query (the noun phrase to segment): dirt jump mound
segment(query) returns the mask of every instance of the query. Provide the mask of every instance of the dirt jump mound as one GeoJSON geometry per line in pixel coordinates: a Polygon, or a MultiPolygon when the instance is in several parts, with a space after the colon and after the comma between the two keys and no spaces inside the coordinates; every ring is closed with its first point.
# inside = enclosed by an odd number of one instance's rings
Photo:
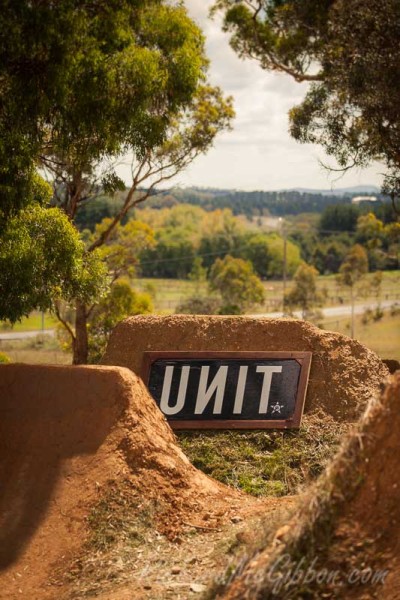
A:
{"type": "Polygon", "coordinates": [[[306,413],[320,408],[337,419],[354,420],[361,414],[371,396],[378,392],[381,384],[389,372],[378,356],[358,342],[340,334],[323,331],[307,322],[293,319],[273,319],[261,318],[175,315],[170,317],[142,316],[129,318],[117,325],[112,334],[102,364],[126,366],[140,376],[142,372],[143,352],[149,351],[311,351],[313,355],[305,409],[306,413]]]}
{"type": "Polygon", "coordinates": [[[400,523],[400,485],[397,478],[400,468],[400,372],[396,372],[380,399],[371,401],[355,432],[345,441],[339,453],[316,486],[309,493],[300,509],[290,523],[277,532],[274,541],[257,554],[216,597],[228,600],[292,598],[331,598],[400,600],[400,540],[398,535],[400,523]]]}
{"type": "Polygon", "coordinates": [[[37,599],[62,597],[60,591],[49,586],[50,577],[84,542],[87,531],[87,517],[91,507],[102,497],[104,490],[117,487],[123,482],[144,502],[154,498],[160,508],[158,529],[168,535],[174,535],[174,527],[188,510],[200,515],[205,508],[208,513],[218,509],[219,500],[237,497],[237,493],[213,481],[193,467],[175,443],[174,435],[138,377],[126,369],[115,367],[63,367],[7,365],[0,367],[0,565],[2,570],[0,597],[37,599]]]}

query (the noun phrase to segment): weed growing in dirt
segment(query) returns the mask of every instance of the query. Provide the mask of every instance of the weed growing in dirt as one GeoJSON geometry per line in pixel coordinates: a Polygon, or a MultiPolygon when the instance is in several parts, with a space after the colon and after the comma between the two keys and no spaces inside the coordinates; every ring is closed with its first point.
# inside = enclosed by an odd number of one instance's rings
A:
{"type": "Polygon", "coordinates": [[[280,431],[276,430],[244,432],[231,431],[223,432],[190,432],[178,433],[178,438],[184,451],[195,466],[214,478],[222,482],[256,496],[264,496],[268,495],[279,496],[297,493],[302,486],[317,477],[322,471],[338,447],[341,437],[349,428],[348,424],[338,422],[321,411],[312,415],[305,415],[300,430],[280,431]]]}
{"type": "Polygon", "coordinates": [[[68,600],[76,600],[88,597],[92,597],[105,589],[129,579],[134,565],[141,548],[148,543],[149,534],[154,528],[154,516],[155,508],[150,502],[144,503],[140,495],[129,480],[119,482],[109,481],[105,488],[100,490],[99,499],[93,507],[87,518],[88,530],[88,536],[80,554],[69,566],[67,575],[61,575],[58,581],[57,573],[53,582],[58,586],[65,578],[72,586],[68,596],[68,600]]]}
{"type": "Polygon", "coordinates": [[[90,533],[88,544],[93,550],[104,552],[114,543],[123,541],[125,544],[136,545],[144,541],[143,532],[149,529],[153,523],[152,508],[149,504],[144,506],[128,482],[114,487],[110,481],[110,487],[102,496],[98,503],[93,507],[88,517],[88,522],[90,533]]]}

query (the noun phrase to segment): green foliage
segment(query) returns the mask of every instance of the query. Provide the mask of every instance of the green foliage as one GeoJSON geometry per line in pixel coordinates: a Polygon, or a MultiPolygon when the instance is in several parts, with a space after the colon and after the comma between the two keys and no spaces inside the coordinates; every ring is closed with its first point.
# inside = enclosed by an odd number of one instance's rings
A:
{"type": "Polygon", "coordinates": [[[241,314],[254,305],[263,303],[265,298],[265,294],[263,286],[260,280],[254,272],[253,268],[250,262],[227,255],[224,259],[217,259],[211,269],[209,278],[211,291],[215,291],[220,293],[223,305],[221,309],[221,314],[241,314]]]}
{"type": "Polygon", "coordinates": [[[0,350],[0,364],[7,364],[11,363],[11,360],[9,356],[4,352],[1,352],[0,350]]]}
{"type": "Polygon", "coordinates": [[[357,235],[357,239],[361,244],[365,244],[369,248],[375,248],[382,245],[381,239],[383,235],[384,229],[383,223],[372,213],[368,213],[364,215],[360,215],[357,221],[357,226],[356,231],[357,235]]]}
{"type": "Polygon", "coordinates": [[[295,308],[299,307],[302,312],[302,318],[310,320],[315,314],[315,308],[323,306],[327,294],[317,289],[317,280],[318,272],[312,265],[302,264],[297,270],[294,279],[294,284],[291,290],[286,295],[284,300],[285,306],[291,311],[295,308]]]}
{"type": "MultiPolygon", "coordinates": [[[[123,192],[122,203],[101,224],[84,235],[88,244],[79,284],[74,280],[68,283],[65,266],[51,258],[47,260],[54,269],[64,267],[64,272],[55,272],[44,282],[41,264],[30,261],[31,285],[23,289],[13,286],[8,293],[7,302],[16,307],[10,318],[16,318],[34,306],[44,307],[63,298],[76,304],[75,330],[63,321],[73,341],[74,362],[86,362],[86,323],[91,301],[95,302],[96,272],[99,254],[107,266],[111,279],[132,271],[137,262],[138,250],[130,241],[139,239],[137,224],[124,223],[129,209],[146,198],[157,183],[174,175],[210,147],[218,131],[228,127],[233,116],[232,101],[206,82],[207,61],[204,51],[204,38],[199,28],[188,16],[182,4],[156,0],[81,3],[67,0],[34,3],[23,0],[17,3],[8,3],[0,15],[0,25],[4,34],[0,41],[0,78],[2,82],[0,93],[0,216],[4,220],[44,190],[34,174],[34,165],[38,164],[54,179],[54,204],[63,209],[72,221],[81,205],[101,194],[123,192]],[[126,191],[111,162],[130,151],[136,160],[132,187],[126,191]],[[145,179],[150,179],[149,188],[143,192],[145,179]],[[54,284],[62,279],[63,292],[54,284]]],[[[77,233],[70,230],[72,237],[69,243],[65,227],[58,241],[58,256],[71,254],[69,246],[78,240],[77,233]]],[[[10,272],[20,265],[12,263],[13,256],[18,256],[17,239],[13,250],[9,235],[6,248],[10,272]]],[[[150,232],[142,225],[141,250],[149,247],[150,232]]],[[[36,259],[46,264],[45,257],[36,251],[36,259]]],[[[49,219],[56,213],[46,212],[49,219]]]]}
{"type": "Polygon", "coordinates": [[[221,303],[219,299],[211,296],[206,296],[196,295],[188,298],[178,305],[176,309],[176,314],[187,314],[208,315],[219,314],[221,307],[221,303]]]}
{"type": "MultiPolygon", "coordinates": [[[[173,188],[163,193],[160,192],[152,198],[149,204],[154,208],[160,208],[170,206],[179,202],[201,207],[208,211],[230,209],[234,215],[244,214],[249,218],[265,215],[281,216],[298,215],[305,213],[321,214],[327,206],[335,204],[350,206],[352,194],[344,191],[342,195],[325,193],[290,190],[280,191],[234,191],[227,189],[210,189],[206,190],[195,188],[173,188]]],[[[380,195],[375,202],[364,202],[360,210],[366,206],[368,210],[375,212],[385,222],[390,222],[397,219],[389,200],[380,195]]]]}
{"type": "Polygon", "coordinates": [[[391,268],[396,268],[398,265],[399,243],[400,239],[400,223],[393,223],[385,224],[372,213],[368,213],[359,217],[357,224],[357,229],[356,240],[366,247],[368,254],[369,265],[371,270],[383,270],[391,268]]]}
{"type": "Polygon", "coordinates": [[[203,261],[201,257],[198,256],[194,258],[191,270],[188,276],[188,280],[199,283],[206,280],[207,272],[203,265],[203,261]]]}
{"type": "Polygon", "coordinates": [[[195,257],[195,250],[189,233],[181,228],[170,228],[157,231],[155,237],[155,245],[151,248],[140,252],[140,256],[141,272],[143,276],[151,277],[182,278],[187,278],[192,269],[193,264],[195,257]]]}
{"type": "MultiPolygon", "coordinates": [[[[273,233],[268,235],[268,243],[270,258],[267,271],[267,275],[270,277],[281,277],[283,273],[284,253],[284,240],[280,235],[273,233]]],[[[301,264],[300,251],[299,247],[294,243],[287,239],[286,244],[286,268],[287,274],[292,275],[296,272],[297,268],[301,264]]]]}
{"type": "MultiPolygon", "coordinates": [[[[203,69],[198,74],[198,83],[186,100],[178,105],[167,103],[161,112],[159,104],[150,117],[161,119],[162,131],[157,138],[153,138],[152,132],[148,130],[149,122],[141,123],[142,131],[121,130],[109,118],[107,135],[115,141],[102,151],[108,160],[102,162],[96,146],[97,134],[94,135],[93,146],[81,150],[82,139],[68,138],[68,150],[56,143],[48,151],[51,155],[42,159],[45,166],[51,173],[54,178],[57,202],[72,218],[84,206],[101,192],[114,193],[122,200],[117,214],[119,219],[125,218],[129,210],[149,197],[154,189],[161,181],[168,180],[184,169],[199,155],[208,151],[220,131],[229,128],[234,114],[231,98],[225,98],[219,88],[214,88],[203,83],[203,69]],[[126,189],[114,169],[119,154],[133,153],[132,172],[132,186],[126,189]]],[[[139,111],[133,112],[131,106],[129,112],[119,118],[126,123],[126,118],[133,120],[139,111]]],[[[136,94],[136,88],[128,78],[124,83],[131,94],[136,94]]],[[[118,94],[114,100],[116,105],[120,98],[118,94]]],[[[198,53],[203,52],[199,46],[198,53]]],[[[156,93],[151,101],[157,98],[156,93]]]]}
{"type": "Polygon", "coordinates": [[[170,112],[175,113],[190,101],[203,75],[207,62],[203,52],[203,37],[199,29],[188,17],[183,6],[151,0],[128,1],[105,3],[101,0],[83,4],[75,1],[61,0],[55,4],[47,0],[38,4],[23,0],[17,3],[9,2],[2,7],[0,22],[1,31],[0,54],[1,101],[0,128],[2,142],[0,150],[2,210],[6,212],[24,203],[34,162],[39,155],[69,154],[72,163],[87,166],[94,158],[100,159],[106,154],[118,152],[127,141],[140,153],[161,142],[164,137],[170,112]]]}
{"type": "Polygon", "coordinates": [[[244,252],[244,258],[248,260],[252,263],[254,269],[258,276],[264,279],[271,275],[271,270],[270,266],[271,258],[271,254],[269,242],[269,236],[261,233],[249,235],[244,252]]]}
{"type": "Polygon", "coordinates": [[[82,203],[74,219],[74,223],[78,230],[82,232],[88,229],[92,234],[94,231],[96,226],[105,218],[110,218],[115,216],[120,210],[122,206],[122,200],[115,195],[114,197],[100,195],[94,199],[82,203]]]}
{"type": "Polygon", "coordinates": [[[105,350],[110,335],[113,328],[122,320],[129,316],[152,313],[153,309],[152,299],[149,294],[134,291],[127,280],[121,279],[114,282],[109,292],[94,309],[89,320],[89,361],[96,364],[100,359],[105,350]]]}
{"type": "Polygon", "coordinates": [[[303,104],[292,111],[292,134],[301,141],[321,143],[329,154],[333,155],[342,168],[353,165],[363,166],[376,159],[383,161],[387,168],[387,175],[383,191],[398,193],[398,173],[400,164],[397,149],[400,139],[396,124],[400,119],[399,104],[400,91],[399,80],[399,48],[388,41],[399,37],[400,29],[400,8],[397,0],[372,1],[366,3],[361,0],[340,1],[329,11],[327,22],[329,34],[324,43],[321,63],[323,68],[323,82],[313,84],[303,104]]]}
{"type": "Polygon", "coordinates": [[[298,81],[303,81],[315,77],[308,74],[310,68],[314,70],[320,59],[323,42],[326,37],[326,23],[330,6],[332,2],[328,0],[316,3],[311,0],[303,0],[299,2],[276,0],[254,3],[232,0],[216,0],[213,10],[224,10],[224,30],[232,33],[231,44],[234,50],[242,57],[249,57],[257,59],[263,69],[274,70],[281,70],[291,75],[298,81]]]}
{"type": "MultiPolygon", "coordinates": [[[[135,276],[137,269],[139,253],[154,246],[154,234],[151,228],[147,224],[131,219],[124,225],[117,223],[110,234],[104,242],[96,251],[106,266],[112,281],[123,275],[135,276]]],[[[87,241],[89,246],[95,240],[100,239],[105,231],[107,231],[113,218],[104,218],[95,228],[94,234],[87,241]]]]}
{"type": "MultiPolygon", "coordinates": [[[[159,210],[145,209],[137,212],[137,216],[156,229],[156,246],[140,254],[142,276],[149,277],[180,278],[204,277],[205,271],[197,272],[200,261],[205,269],[210,269],[216,258],[222,258],[228,255],[250,261],[257,275],[263,278],[281,276],[283,269],[284,239],[276,233],[254,233],[245,230],[242,222],[227,209],[208,212],[201,208],[187,205],[181,205],[159,210]]],[[[287,273],[293,274],[301,262],[300,250],[297,244],[288,239],[287,244],[287,273]]]]}
{"type": "Polygon", "coordinates": [[[330,236],[327,240],[326,238],[316,244],[310,261],[320,273],[327,274],[337,273],[342,263],[351,243],[350,238],[345,238],[342,236],[330,236]]]}
{"type": "Polygon", "coordinates": [[[243,226],[233,215],[231,210],[226,208],[222,210],[217,210],[209,215],[208,219],[205,219],[203,233],[199,245],[199,252],[203,257],[204,265],[209,269],[213,264],[217,256],[223,257],[229,254],[232,256],[239,257],[245,243],[244,232],[243,226]]]}
{"type": "Polygon", "coordinates": [[[27,315],[34,309],[46,310],[52,307],[54,300],[62,298],[68,300],[75,298],[90,302],[92,298],[102,294],[106,274],[97,252],[88,256],[77,232],[66,216],[57,208],[45,209],[38,205],[33,205],[28,209],[22,210],[17,216],[9,220],[7,227],[3,233],[0,248],[0,320],[10,320],[12,323],[27,315]]]}
{"type": "Polygon", "coordinates": [[[337,275],[337,280],[340,285],[346,286],[352,288],[365,276],[368,271],[368,258],[365,249],[360,245],[356,243],[349,251],[340,267],[338,277],[337,275]]]}
{"type": "Polygon", "coordinates": [[[320,232],[328,232],[332,231],[333,233],[342,232],[352,232],[356,230],[357,222],[360,215],[360,209],[354,205],[335,205],[337,204],[327,206],[322,213],[319,225],[320,232]]]}

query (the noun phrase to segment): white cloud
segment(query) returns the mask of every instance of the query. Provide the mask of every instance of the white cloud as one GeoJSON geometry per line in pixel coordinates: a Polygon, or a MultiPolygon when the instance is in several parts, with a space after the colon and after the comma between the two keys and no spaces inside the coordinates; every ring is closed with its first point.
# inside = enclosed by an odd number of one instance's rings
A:
{"type": "Polygon", "coordinates": [[[217,14],[212,21],[207,15],[213,0],[185,0],[189,14],[201,27],[206,37],[206,50],[210,60],[210,79],[213,85],[219,85],[226,93],[234,97],[236,116],[232,131],[221,134],[208,154],[197,159],[185,173],[179,174],[174,185],[267,190],[297,187],[323,188],[338,187],[368,183],[380,185],[382,167],[376,165],[363,171],[351,171],[335,183],[338,174],[330,174],[320,166],[319,159],[326,163],[331,163],[320,147],[309,145],[301,145],[291,138],[288,132],[288,110],[303,99],[308,84],[298,84],[284,74],[263,71],[256,61],[239,59],[229,45],[229,35],[222,32],[221,19],[217,14]]]}

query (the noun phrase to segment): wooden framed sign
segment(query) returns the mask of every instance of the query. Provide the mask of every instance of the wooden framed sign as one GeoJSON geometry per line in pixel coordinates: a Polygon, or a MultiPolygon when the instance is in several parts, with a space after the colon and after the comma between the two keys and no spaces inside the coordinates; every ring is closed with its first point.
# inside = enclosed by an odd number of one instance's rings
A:
{"type": "Polygon", "coordinates": [[[279,428],[283,429],[299,427],[303,411],[311,361],[311,352],[144,352],[143,377],[153,398],[174,429],[256,429],[279,428]]]}

